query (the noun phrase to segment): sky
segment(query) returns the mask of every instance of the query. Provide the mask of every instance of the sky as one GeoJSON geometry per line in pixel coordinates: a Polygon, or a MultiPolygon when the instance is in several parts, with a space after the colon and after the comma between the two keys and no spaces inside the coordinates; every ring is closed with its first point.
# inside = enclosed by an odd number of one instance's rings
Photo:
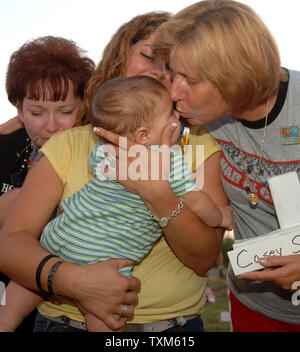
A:
{"type": "MultiPolygon", "coordinates": [[[[0,0],[0,104],[1,110],[0,123],[4,122],[16,114],[16,109],[8,102],[5,87],[5,77],[10,55],[24,43],[40,36],[50,35],[63,37],[73,40],[81,47],[86,50],[88,54],[97,64],[100,60],[103,49],[120,25],[137,15],[152,11],[167,11],[175,13],[197,0],[153,0],[149,1],[143,0],[50,0],[0,0]]],[[[299,17],[300,0],[287,0],[283,1],[275,0],[239,0],[249,5],[261,16],[275,37],[281,53],[282,65],[290,69],[300,70],[300,55],[299,34],[300,30],[299,17]]]]}

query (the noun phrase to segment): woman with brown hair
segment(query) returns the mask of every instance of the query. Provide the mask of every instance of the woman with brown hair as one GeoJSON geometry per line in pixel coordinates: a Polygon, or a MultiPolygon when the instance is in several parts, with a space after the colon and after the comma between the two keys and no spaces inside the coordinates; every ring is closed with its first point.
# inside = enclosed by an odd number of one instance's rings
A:
{"type": "Polygon", "coordinates": [[[171,18],[171,14],[164,12],[152,12],[135,17],[128,22],[123,24],[114,35],[103,51],[102,58],[98,65],[87,86],[85,92],[85,98],[79,114],[81,124],[90,121],[89,117],[91,100],[95,92],[100,85],[109,80],[117,77],[139,75],[146,75],[158,79],[168,87],[170,84],[170,74],[168,73],[164,63],[154,59],[151,47],[154,37],[154,33],[161,24],[167,21],[171,18]]]}
{"type": "MultiPolygon", "coordinates": [[[[222,243],[222,233],[205,226],[187,207],[183,207],[177,217],[173,215],[164,230],[165,237],[158,241],[150,253],[133,271],[133,275],[141,280],[141,290],[139,294],[139,302],[134,311],[134,318],[128,322],[125,331],[203,331],[203,326],[200,314],[205,302],[205,278],[200,277],[214,264],[222,243]]],[[[26,254],[36,258],[30,261],[32,270],[36,268],[45,254],[37,244],[41,229],[46,224],[45,219],[59,201],[74,193],[93,177],[87,170],[87,158],[98,139],[89,124],[61,134],[50,141],[40,151],[45,155],[32,171],[26,187],[16,205],[13,214],[18,214],[24,207],[24,200],[32,196],[32,188],[35,184],[35,199],[19,222],[7,221],[0,237],[1,247],[6,253],[1,252],[0,264],[6,271],[11,273],[19,284],[32,288],[36,288],[33,278],[28,274],[29,266],[12,260],[13,255],[30,242],[23,234],[33,213],[38,213],[38,220],[29,232],[31,245],[26,254]],[[13,233],[18,229],[23,243],[13,241],[13,233]],[[47,208],[41,209],[41,205],[47,198],[47,208]]],[[[159,79],[168,86],[170,76],[163,63],[153,57],[151,47],[157,28],[171,17],[167,13],[150,13],[135,18],[122,26],[104,51],[103,58],[87,86],[85,98],[85,107],[81,112],[79,122],[83,125],[89,115],[90,100],[97,88],[106,80],[117,76],[146,75],[159,79]],[[121,50],[122,55],[114,54],[121,50]]],[[[83,318],[76,306],[69,300],[58,297],[54,297],[38,306],[39,314],[38,323],[44,326],[37,331],[48,331],[49,324],[56,331],[68,331],[73,325],[84,331],[83,318]]],[[[121,180],[126,188],[140,194],[148,207],[159,217],[168,216],[178,205],[178,199],[170,188],[168,181],[121,180]]],[[[191,142],[205,143],[205,166],[204,170],[205,182],[204,190],[212,196],[217,204],[224,204],[225,197],[221,195],[219,177],[215,170],[220,157],[219,147],[204,130],[200,129],[191,134],[191,142]]],[[[113,329],[121,328],[124,323],[124,315],[131,317],[134,308],[125,301],[121,302],[118,310],[96,309],[96,304],[100,298],[95,299],[95,290],[90,281],[88,293],[81,291],[80,297],[88,311],[101,318],[113,329]],[[122,319],[114,320],[113,313],[117,313],[122,319]]],[[[72,278],[88,274],[88,268],[79,268],[74,264],[63,263],[55,273],[54,292],[78,299],[78,294],[68,288],[74,284],[72,278]],[[69,272],[71,278],[64,282],[69,272]]],[[[168,125],[162,135],[162,144],[169,144],[174,128],[168,125]]],[[[50,267],[41,271],[41,282],[45,288],[50,267]]],[[[127,288],[137,289],[135,285],[127,288]]]]}

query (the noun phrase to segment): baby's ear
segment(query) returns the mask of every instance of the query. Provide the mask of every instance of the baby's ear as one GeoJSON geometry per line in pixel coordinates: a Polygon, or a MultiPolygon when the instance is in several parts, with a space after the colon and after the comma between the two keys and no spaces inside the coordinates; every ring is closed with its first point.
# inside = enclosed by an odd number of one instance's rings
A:
{"type": "Polygon", "coordinates": [[[133,133],[135,141],[139,144],[141,144],[147,146],[149,145],[150,139],[150,132],[148,128],[144,126],[142,126],[139,128],[133,133]]]}

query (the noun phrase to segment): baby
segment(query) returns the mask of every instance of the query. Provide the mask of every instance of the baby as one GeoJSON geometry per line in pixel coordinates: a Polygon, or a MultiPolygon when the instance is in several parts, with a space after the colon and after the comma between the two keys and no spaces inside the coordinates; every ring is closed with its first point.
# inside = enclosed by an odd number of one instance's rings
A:
{"type": "MultiPolygon", "coordinates": [[[[88,163],[89,169],[95,176],[80,190],[59,204],[64,212],[48,223],[41,236],[40,243],[45,249],[63,260],[84,265],[115,258],[127,258],[138,262],[142,260],[162,234],[161,223],[154,220],[140,196],[129,192],[119,183],[106,177],[105,169],[114,169],[113,161],[106,154],[104,141],[99,141],[89,155],[88,163]]],[[[178,114],[173,110],[173,103],[166,88],[157,80],[143,75],[129,78],[118,78],[107,82],[98,89],[92,101],[92,123],[131,139],[142,146],[154,148],[160,144],[161,134],[166,126],[172,123],[178,125],[171,143],[176,144],[180,134],[180,126],[178,114]]],[[[196,190],[196,185],[186,167],[181,154],[171,151],[171,156],[169,182],[175,194],[179,197],[181,206],[186,204],[207,226],[231,228],[233,221],[230,207],[217,207],[206,193],[196,190]]],[[[28,314],[40,301],[35,294],[29,299],[28,291],[18,301],[17,305],[21,308],[7,306],[0,309],[0,325],[16,328],[16,324],[28,314]]],[[[112,331],[104,323],[81,308],[88,331],[112,331]]],[[[119,270],[123,275],[131,276],[132,267],[126,267],[119,270]]],[[[9,295],[14,294],[11,289],[9,295]]]]}

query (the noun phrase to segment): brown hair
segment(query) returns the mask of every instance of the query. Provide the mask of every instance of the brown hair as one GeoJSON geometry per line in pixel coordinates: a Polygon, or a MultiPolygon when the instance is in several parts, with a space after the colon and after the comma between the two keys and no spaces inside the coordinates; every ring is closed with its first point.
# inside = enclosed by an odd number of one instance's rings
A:
{"type": "Polygon", "coordinates": [[[79,115],[82,125],[90,120],[90,108],[91,100],[98,87],[106,81],[114,78],[123,76],[128,64],[129,55],[131,46],[142,40],[146,39],[153,33],[154,33],[161,24],[167,21],[171,18],[171,14],[164,12],[152,12],[137,16],[128,22],[122,25],[114,35],[111,40],[105,48],[101,59],[86,88],[84,103],[81,108],[79,115]]]}
{"type": "Polygon", "coordinates": [[[125,136],[135,131],[142,125],[150,125],[156,115],[156,107],[160,107],[157,103],[157,98],[163,99],[164,94],[169,94],[164,85],[157,80],[147,76],[134,76],[125,78],[119,77],[106,82],[98,88],[91,102],[91,121],[94,126],[99,126],[119,134],[125,136]]]}
{"type": "Polygon", "coordinates": [[[176,57],[181,61],[187,74],[199,81],[208,81],[217,87],[225,100],[234,112],[252,108],[266,101],[268,97],[277,92],[280,79],[286,80],[286,76],[280,65],[280,55],[276,44],[270,32],[257,14],[247,5],[232,0],[209,0],[196,3],[179,12],[171,20],[160,27],[152,47],[154,55],[166,61],[171,61],[176,57]]]}
{"type": "Polygon", "coordinates": [[[85,55],[85,51],[78,47],[75,42],[59,37],[48,36],[41,37],[26,43],[11,55],[6,76],[6,89],[9,101],[14,105],[23,100],[27,96],[35,100],[46,98],[45,86],[49,89],[50,99],[54,101],[65,100],[69,89],[69,81],[73,82],[74,92],[74,97],[78,97],[83,98],[85,86],[95,68],[94,62],[85,55]]]}

